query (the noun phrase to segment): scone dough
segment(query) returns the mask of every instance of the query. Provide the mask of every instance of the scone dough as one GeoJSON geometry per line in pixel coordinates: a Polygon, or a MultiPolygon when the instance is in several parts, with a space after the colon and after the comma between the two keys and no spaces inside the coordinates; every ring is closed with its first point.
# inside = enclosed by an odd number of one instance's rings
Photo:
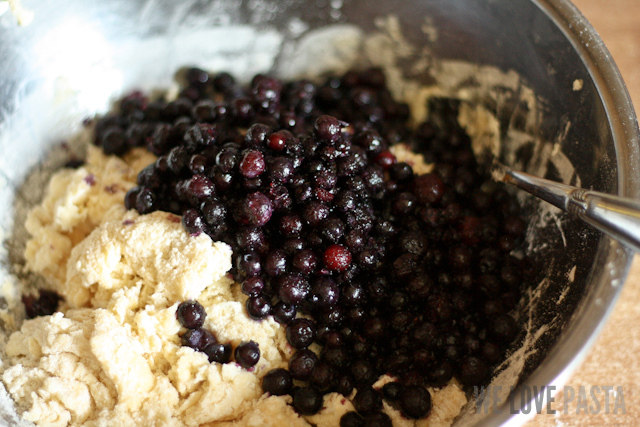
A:
{"type": "MultiPolygon", "coordinates": [[[[286,340],[284,329],[270,317],[258,323],[245,315],[244,298],[227,272],[231,269],[231,248],[222,242],[213,242],[206,234],[190,235],[184,230],[180,217],[162,211],[140,216],[134,211],[127,212],[123,205],[124,193],[135,185],[137,173],[155,159],[144,150],[134,151],[124,159],[104,155],[98,148],[90,147],[87,165],[76,170],[64,169],[52,178],[45,200],[28,215],[27,228],[33,237],[26,245],[27,268],[44,275],[65,299],[61,312],[25,321],[19,331],[10,336],[6,351],[12,363],[2,374],[3,383],[22,411],[22,416],[40,426],[257,426],[327,427],[338,426],[341,415],[353,409],[350,399],[336,393],[325,396],[323,409],[317,415],[302,417],[292,409],[290,396],[269,396],[262,393],[261,378],[272,368],[285,367],[294,351],[286,340]],[[207,316],[204,327],[214,332],[220,341],[237,344],[251,339],[259,344],[262,356],[255,367],[247,371],[234,362],[226,364],[209,363],[206,354],[181,346],[180,335],[184,332],[175,316],[179,302],[195,298],[206,308],[207,316]]],[[[467,400],[457,383],[438,390],[431,390],[435,408],[427,420],[409,421],[391,407],[385,407],[397,426],[449,426],[467,400]]],[[[428,168],[420,159],[400,150],[395,154],[414,163],[414,168],[428,168]]]]}

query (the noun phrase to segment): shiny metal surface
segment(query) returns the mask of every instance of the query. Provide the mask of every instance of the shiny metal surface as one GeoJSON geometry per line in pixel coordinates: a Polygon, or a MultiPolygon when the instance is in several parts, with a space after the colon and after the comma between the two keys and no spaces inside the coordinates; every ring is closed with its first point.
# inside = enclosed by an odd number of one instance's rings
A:
{"type": "MultiPolygon", "coordinates": [[[[134,87],[145,90],[170,87],[174,71],[181,66],[196,65],[213,70],[229,70],[244,80],[257,72],[284,70],[288,65],[280,62],[281,54],[297,44],[307,32],[333,25],[354,25],[366,33],[376,30],[376,18],[393,14],[399,18],[406,40],[442,59],[458,59],[518,72],[543,103],[535,136],[558,143],[582,180],[581,187],[640,200],[640,137],[636,117],[624,85],[612,59],[593,29],[567,0],[421,0],[374,2],[362,0],[326,1],[224,0],[115,0],[106,2],[83,0],[25,0],[24,6],[35,13],[29,26],[20,27],[9,10],[0,15],[0,226],[9,235],[25,213],[13,210],[18,200],[30,204],[39,198],[43,189],[22,186],[31,171],[43,163],[50,149],[77,131],[83,118],[106,111],[115,98],[134,87]],[[422,30],[427,17],[439,35],[430,41],[422,30]],[[581,92],[571,89],[576,78],[584,82],[581,92]]],[[[593,342],[623,284],[632,257],[632,250],[578,222],[563,217],[563,236],[553,230],[543,237],[550,247],[541,253],[548,261],[547,277],[550,284],[539,291],[541,296],[523,320],[544,338],[524,365],[517,383],[525,386],[562,385],[593,342]],[[585,245],[567,248],[561,243],[566,234],[567,241],[582,235],[585,245]],[[563,289],[568,291],[562,311],[551,303],[563,289]],[[578,266],[574,284],[567,283],[566,272],[578,266]],[[554,318],[557,326],[541,331],[554,318]]],[[[456,424],[490,426],[522,424],[529,416],[509,413],[508,406],[504,412],[474,418],[468,413],[456,424]]],[[[513,110],[495,112],[505,128],[519,125],[513,118],[513,110]]],[[[18,425],[0,401],[0,425],[18,425]]],[[[0,282],[8,275],[13,259],[9,256],[0,269],[0,282]]],[[[514,94],[514,106],[520,101],[518,92],[514,94]]],[[[516,400],[515,410],[523,403],[516,400]]]]}
{"type": "Polygon", "coordinates": [[[518,172],[506,167],[503,181],[509,183],[534,195],[569,213],[573,214],[609,236],[622,242],[640,253],[640,201],[582,189],[533,176],[522,172],[518,172]]]}

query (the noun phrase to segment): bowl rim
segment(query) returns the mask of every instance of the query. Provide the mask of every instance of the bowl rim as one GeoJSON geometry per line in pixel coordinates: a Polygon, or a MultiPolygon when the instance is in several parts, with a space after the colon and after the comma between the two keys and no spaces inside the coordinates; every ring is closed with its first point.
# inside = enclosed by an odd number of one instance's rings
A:
{"type": "MultiPolygon", "coordinates": [[[[640,199],[640,132],[636,115],[626,86],[612,56],[595,30],[578,9],[568,0],[531,0],[563,33],[580,57],[594,84],[604,107],[613,139],[617,165],[618,196],[640,199]]],[[[534,371],[513,393],[518,393],[519,388],[527,387],[532,391],[534,386],[539,387],[556,386],[554,395],[566,384],[570,376],[580,365],[595,342],[614,307],[633,260],[634,251],[609,237],[603,236],[599,244],[595,261],[588,280],[595,282],[591,291],[585,295],[586,301],[580,312],[575,313],[569,321],[566,329],[541,363],[534,371]]],[[[480,421],[475,427],[520,426],[537,414],[533,409],[527,415],[518,411],[526,404],[532,405],[535,396],[531,394],[530,402],[515,399],[513,407],[516,411],[504,410],[500,413],[494,413],[480,421]]],[[[542,391],[543,399],[546,406],[546,392],[542,391]]]]}

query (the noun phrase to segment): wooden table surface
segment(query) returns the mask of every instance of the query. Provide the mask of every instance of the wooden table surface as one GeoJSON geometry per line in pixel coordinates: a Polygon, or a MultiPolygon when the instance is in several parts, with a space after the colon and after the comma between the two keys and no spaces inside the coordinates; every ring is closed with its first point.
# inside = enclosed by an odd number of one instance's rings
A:
{"type": "MultiPolygon", "coordinates": [[[[525,427],[604,426],[640,426],[640,256],[636,255],[632,268],[619,300],[601,335],[581,366],[572,376],[567,385],[576,389],[576,397],[572,403],[567,403],[568,414],[564,414],[563,395],[559,394],[556,399],[555,409],[560,409],[561,413],[536,415],[525,427]],[[622,386],[626,414],[605,414],[603,407],[598,415],[585,415],[584,409],[577,414],[576,400],[580,385],[586,387],[587,397],[591,386],[622,386]]],[[[611,53],[626,83],[637,112],[640,111],[640,0],[573,0],[574,4],[578,7],[598,32],[611,53]]],[[[604,405],[604,394],[600,392],[595,394],[604,405]]],[[[589,404],[595,405],[594,400],[590,399],[589,404]]],[[[613,402],[609,410],[613,412],[613,402]]]]}

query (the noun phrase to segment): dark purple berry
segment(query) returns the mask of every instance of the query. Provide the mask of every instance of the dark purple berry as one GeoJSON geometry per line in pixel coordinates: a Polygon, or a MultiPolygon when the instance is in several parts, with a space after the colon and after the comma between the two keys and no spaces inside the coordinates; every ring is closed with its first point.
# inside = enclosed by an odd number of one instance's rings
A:
{"type": "Polygon", "coordinates": [[[235,360],[239,365],[245,369],[248,369],[255,365],[260,359],[260,351],[259,347],[257,343],[253,341],[243,342],[236,347],[234,354],[235,360]]]}
{"type": "Polygon", "coordinates": [[[283,216],[280,220],[280,230],[284,236],[289,237],[297,236],[301,233],[303,226],[302,219],[297,215],[293,214],[289,214],[283,216]]]}
{"type": "Polygon", "coordinates": [[[274,318],[278,323],[283,324],[287,324],[291,322],[295,318],[297,314],[297,310],[295,305],[291,304],[287,304],[281,301],[276,304],[274,308],[273,313],[274,318]]]}
{"type": "Polygon", "coordinates": [[[312,201],[305,206],[302,217],[310,226],[315,227],[319,225],[329,214],[330,210],[324,203],[312,201]]]}
{"type": "Polygon", "coordinates": [[[334,117],[325,115],[318,118],[315,123],[314,128],[315,132],[319,139],[324,142],[333,144],[338,141],[341,135],[342,124],[334,117]]]}
{"type": "Polygon", "coordinates": [[[312,320],[303,318],[293,319],[287,326],[286,333],[287,340],[291,346],[297,349],[302,349],[307,347],[312,344],[316,337],[316,326],[312,320]]]}
{"type": "Polygon", "coordinates": [[[262,270],[262,266],[260,257],[261,256],[254,252],[249,252],[249,253],[236,256],[236,267],[239,274],[244,277],[251,277],[260,275],[262,270]]]}
{"type": "Polygon", "coordinates": [[[263,377],[262,384],[263,392],[278,396],[289,394],[289,393],[293,387],[293,380],[290,372],[285,369],[278,368],[270,371],[263,377]]]}
{"type": "Polygon", "coordinates": [[[110,155],[115,155],[120,156],[126,153],[127,149],[129,148],[124,134],[121,129],[116,127],[113,127],[104,132],[102,136],[102,147],[105,154],[110,155]]]}
{"type": "Polygon", "coordinates": [[[204,221],[202,217],[199,212],[195,209],[187,209],[183,214],[182,219],[182,223],[187,232],[193,235],[197,235],[204,231],[205,225],[204,221]]]}
{"type": "MultiPolygon", "coordinates": [[[[250,127],[245,135],[244,142],[246,147],[258,148],[264,145],[268,139],[268,137],[270,130],[269,126],[260,123],[256,123],[250,127]]],[[[263,161],[264,164],[264,158],[263,161]]]]}
{"type": "Polygon", "coordinates": [[[40,290],[38,297],[31,295],[22,295],[22,301],[25,307],[27,318],[32,319],[39,316],[51,315],[56,312],[59,304],[63,299],[60,295],[53,291],[45,290],[40,290]]]}
{"type": "Polygon", "coordinates": [[[270,135],[268,139],[268,145],[272,150],[276,151],[280,151],[284,150],[286,144],[287,136],[284,132],[280,131],[281,132],[275,132],[270,135]]]}
{"type": "Polygon", "coordinates": [[[153,212],[157,209],[156,204],[156,196],[152,190],[143,187],[138,193],[136,197],[135,207],[139,214],[145,214],[153,212]]]}
{"type": "Polygon", "coordinates": [[[236,219],[241,225],[264,226],[269,221],[273,213],[273,209],[271,201],[267,196],[260,192],[254,192],[243,199],[240,203],[236,219]]]}
{"type": "Polygon", "coordinates": [[[315,254],[313,250],[309,249],[303,249],[294,255],[292,262],[292,267],[304,275],[308,275],[312,273],[316,268],[317,264],[317,259],[315,254]]]}
{"type": "Polygon", "coordinates": [[[287,269],[287,255],[285,251],[276,249],[268,252],[265,258],[264,266],[264,270],[267,275],[272,277],[276,277],[281,275],[285,273],[287,269]]]}
{"type": "Polygon", "coordinates": [[[421,175],[414,179],[414,188],[415,194],[420,202],[425,203],[436,203],[441,199],[444,193],[444,184],[439,176],[435,173],[431,173],[429,174],[421,175]]]}
{"type": "Polygon", "coordinates": [[[289,182],[294,172],[294,166],[292,161],[288,157],[280,156],[279,157],[275,157],[270,160],[268,166],[268,173],[269,177],[273,182],[285,184],[289,182]]]}
{"type": "Polygon", "coordinates": [[[351,368],[351,373],[353,377],[356,384],[368,385],[373,384],[377,376],[372,363],[365,359],[359,359],[352,363],[351,368]]]}
{"type": "Polygon", "coordinates": [[[241,290],[243,294],[253,297],[257,296],[261,293],[264,288],[264,283],[263,279],[257,276],[249,277],[244,280],[241,285],[241,290]]]}
{"type": "Polygon", "coordinates": [[[453,369],[449,361],[444,361],[439,365],[432,369],[428,374],[427,379],[429,384],[436,387],[441,387],[445,385],[450,381],[453,376],[453,369]]]}
{"type": "Polygon", "coordinates": [[[318,362],[315,366],[309,380],[310,384],[322,392],[326,392],[332,389],[334,385],[335,381],[335,372],[333,368],[328,364],[323,362],[318,362]]]}
{"type": "Polygon", "coordinates": [[[352,258],[351,254],[348,249],[341,245],[333,244],[326,249],[323,256],[324,265],[330,270],[336,271],[340,272],[346,270],[351,264],[352,258]]]}
{"type": "Polygon", "coordinates": [[[232,352],[232,348],[230,344],[214,343],[216,344],[211,344],[204,348],[204,353],[209,357],[209,362],[222,363],[227,363],[231,360],[232,352]]]}
{"type": "Polygon", "coordinates": [[[261,253],[265,250],[267,245],[266,240],[264,234],[260,228],[254,227],[244,227],[237,230],[236,236],[236,245],[243,250],[252,251],[256,251],[261,253]]]}
{"type": "Polygon", "coordinates": [[[384,385],[381,390],[384,398],[390,402],[396,402],[400,398],[400,394],[404,387],[401,383],[394,381],[395,382],[390,382],[384,385]]]}
{"type": "Polygon", "coordinates": [[[127,210],[136,209],[136,203],[139,192],[140,193],[141,189],[138,187],[134,187],[129,190],[128,191],[125,196],[124,203],[125,207],[127,210]]]}
{"type": "Polygon", "coordinates": [[[364,420],[358,413],[353,411],[349,411],[342,416],[340,420],[340,427],[362,427],[364,424],[364,420]]]}
{"type": "Polygon", "coordinates": [[[359,414],[365,415],[382,410],[382,396],[378,391],[369,386],[359,388],[352,402],[359,414]]]}
{"type": "Polygon", "coordinates": [[[178,307],[176,313],[178,319],[181,325],[189,329],[197,329],[203,326],[207,314],[203,306],[197,301],[190,300],[181,303],[178,307]]]}
{"type": "Polygon", "coordinates": [[[306,298],[310,290],[310,286],[308,280],[303,276],[299,274],[286,274],[279,277],[277,281],[278,285],[278,295],[282,301],[288,304],[297,304],[306,298]]]}
{"type": "Polygon", "coordinates": [[[205,329],[189,329],[186,333],[181,336],[182,345],[192,348],[198,351],[202,351],[210,345],[218,343],[216,337],[209,331],[205,329]]]}
{"type": "Polygon", "coordinates": [[[264,156],[260,151],[256,150],[246,150],[242,155],[239,165],[239,170],[242,175],[247,178],[254,178],[260,175],[265,171],[266,167],[264,156]]]}
{"type": "Polygon", "coordinates": [[[293,402],[293,406],[296,411],[297,412],[302,415],[313,415],[320,411],[323,405],[323,395],[318,390],[313,387],[298,387],[292,392],[293,402]]]}
{"type": "Polygon", "coordinates": [[[265,318],[271,314],[272,308],[270,300],[267,297],[260,295],[249,297],[246,303],[247,312],[252,319],[256,320],[260,320],[265,318]]]}
{"type": "Polygon", "coordinates": [[[352,393],[354,388],[354,384],[352,378],[348,375],[343,375],[338,378],[336,385],[336,391],[346,397],[350,396],[352,393]]]}
{"type": "Polygon", "coordinates": [[[315,367],[319,361],[317,356],[313,351],[306,349],[301,349],[294,353],[289,361],[288,367],[293,378],[302,381],[307,381],[310,377],[315,367]]]}
{"type": "Polygon", "coordinates": [[[426,417],[430,412],[432,405],[431,396],[428,390],[420,386],[407,386],[399,393],[399,402],[402,413],[407,417],[413,419],[421,419],[426,417]]]}
{"type": "Polygon", "coordinates": [[[327,309],[335,305],[339,299],[340,291],[337,284],[331,278],[319,278],[312,288],[310,298],[312,303],[316,308],[323,309],[327,309]]]}
{"type": "Polygon", "coordinates": [[[470,386],[473,385],[482,385],[489,376],[489,369],[485,362],[482,359],[472,356],[462,359],[460,365],[458,378],[462,384],[470,386]]]}
{"type": "Polygon", "coordinates": [[[498,314],[491,322],[491,331],[494,337],[499,341],[505,343],[510,343],[516,335],[518,331],[517,324],[514,319],[510,315],[506,314],[498,314]]]}
{"type": "Polygon", "coordinates": [[[393,427],[392,422],[390,418],[386,413],[382,412],[375,412],[368,415],[364,418],[364,422],[363,427],[393,427]]]}

